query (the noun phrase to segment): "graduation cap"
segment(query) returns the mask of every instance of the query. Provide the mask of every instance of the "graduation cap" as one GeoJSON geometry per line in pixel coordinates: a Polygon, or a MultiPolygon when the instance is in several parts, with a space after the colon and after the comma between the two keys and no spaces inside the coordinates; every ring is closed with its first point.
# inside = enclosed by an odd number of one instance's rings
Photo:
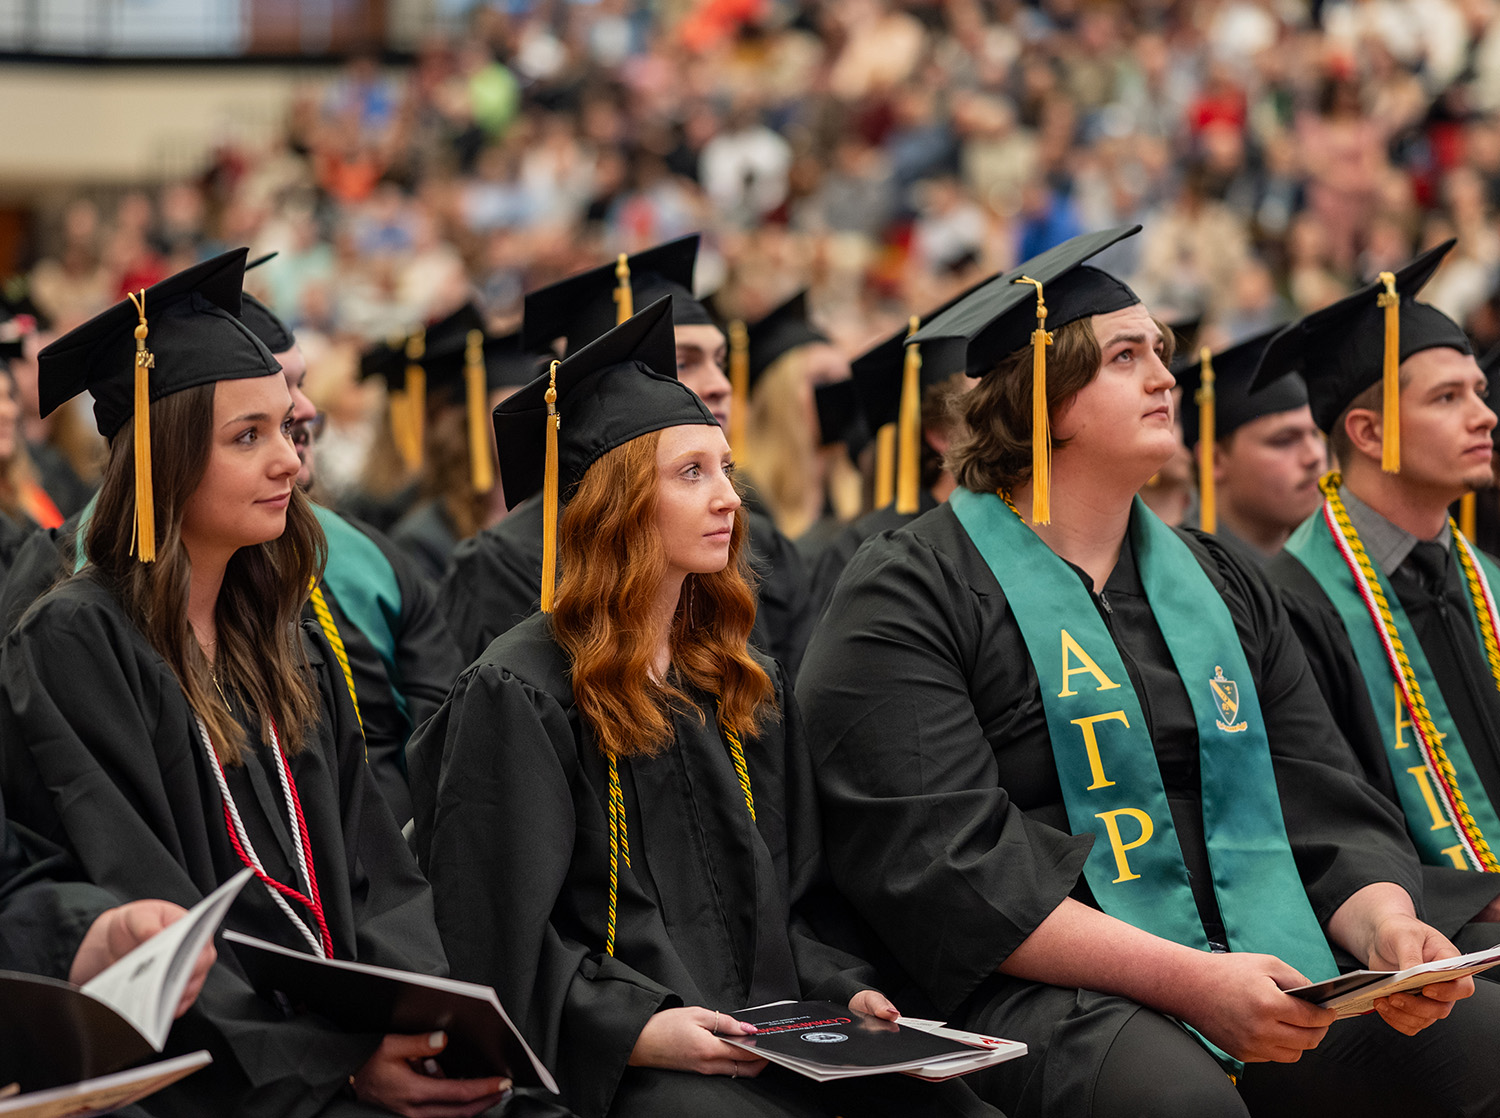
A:
{"type": "Polygon", "coordinates": [[[501,403],[494,411],[494,427],[507,505],[513,507],[541,488],[544,506],[542,610],[550,613],[555,579],[559,496],[577,484],[591,465],[607,452],[651,431],[687,424],[718,425],[694,392],[677,381],[672,300],[664,297],[599,338],[572,353],[501,403]]]}
{"type": "Polygon", "coordinates": [[[875,507],[882,507],[895,500],[898,512],[915,513],[919,507],[921,420],[920,410],[922,390],[963,369],[961,348],[940,341],[908,346],[908,341],[918,330],[997,277],[989,277],[971,286],[921,317],[913,316],[905,327],[886,338],[850,363],[862,414],[869,428],[876,432],[877,446],[875,507]],[[907,380],[914,378],[912,386],[908,391],[907,380]]]}
{"type": "MultiPolygon", "coordinates": [[[[807,313],[807,290],[803,289],[754,323],[748,324],[739,319],[730,319],[726,328],[729,345],[729,377],[731,384],[731,400],[728,439],[734,454],[740,454],[743,448],[749,396],[757,381],[774,362],[792,349],[809,344],[827,344],[830,339],[810,324],[807,313]]],[[[835,410],[843,404],[836,393],[825,406],[835,410]]],[[[825,443],[839,441],[838,437],[825,438],[825,443]]]]}
{"type": "Polygon", "coordinates": [[[569,351],[579,349],[632,316],[635,307],[651,305],[665,296],[673,296],[672,311],[674,325],[715,324],[706,307],[691,294],[700,235],[695,233],[632,255],[620,254],[616,261],[576,275],[525,295],[522,346],[533,352],[545,352],[557,337],[566,337],[569,351]]]}
{"type": "Polygon", "coordinates": [[[936,340],[945,360],[958,361],[958,348],[962,349],[962,368],[972,377],[983,377],[1009,356],[1030,345],[1033,351],[1033,385],[1032,444],[1033,520],[1037,523],[1050,523],[1050,478],[1051,438],[1046,396],[1046,347],[1052,343],[1051,330],[1094,315],[1111,313],[1141,302],[1128,285],[1085,261],[1140,230],[1140,224],[1077,236],[1024,262],[1019,267],[979,287],[913,335],[909,342],[922,345],[924,356],[930,355],[926,344],[936,340]]]}
{"type": "Polygon", "coordinates": [[[84,391],[92,393],[99,432],[111,440],[129,419],[134,421],[136,500],[136,554],[143,563],[155,560],[154,501],[151,476],[150,403],[173,393],[223,380],[251,378],[278,373],[281,367],[269,350],[240,319],[245,248],[208,259],[120,302],[46,346],[39,354],[39,412],[44,417],[84,391]]]}
{"type": "Polygon", "coordinates": [[[1213,464],[1214,444],[1253,419],[1306,406],[1308,399],[1307,387],[1296,373],[1285,374],[1252,395],[1250,385],[1265,349],[1281,327],[1272,327],[1214,354],[1207,347],[1177,357],[1171,369],[1183,391],[1182,419],[1185,445],[1191,450],[1197,444],[1200,493],[1200,527],[1206,532],[1216,532],[1216,498],[1213,464]]]}
{"type": "MultiPolygon", "coordinates": [[[[820,442],[825,446],[842,442],[848,444],[854,439],[862,439],[860,446],[868,439],[856,387],[851,377],[818,385],[814,389],[814,403],[820,430],[820,442]]],[[[851,454],[858,453],[856,448],[851,454]]]]}
{"type": "Polygon", "coordinates": [[[1471,355],[1472,345],[1459,325],[1432,306],[1414,299],[1456,242],[1451,239],[1423,253],[1394,273],[1384,272],[1374,282],[1286,327],[1272,339],[1261,359],[1251,390],[1255,393],[1287,372],[1299,372],[1305,380],[1314,421],[1327,434],[1357,395],[1379,381],[1383,385],[1382,467],[1387,473],[1400,471],[1399,412],[1399,365],[1410,356],[1431,348],[1451,348],[1471,355]]]}
{"type": "MultiPolygon", "coordinates": [[[[242,292],[241,319],[274,355],[288,352],[297,343],[294,334],[290,327],[263,302],[249,292],[242,292]]],[[[277,256],[278,252],[272,251],[246,263],[245,268],[246,273],[266,263],[277,256]]]]}

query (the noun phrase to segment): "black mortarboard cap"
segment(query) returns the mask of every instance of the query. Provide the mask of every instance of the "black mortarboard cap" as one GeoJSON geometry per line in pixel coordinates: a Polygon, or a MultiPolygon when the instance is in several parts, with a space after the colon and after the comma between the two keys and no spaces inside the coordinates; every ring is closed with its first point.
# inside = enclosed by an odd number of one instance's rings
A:
{"type": "MultiPolygon", "coordinates": [[[[699,397],[677,380],[671,303],[663,298],[567,357],[556,368],[556,410],[561,419],[558,439],[559,489],[564,495],[580,480],[590,465],[606,452],[644,434],[669,427],[689,424],[718,425],[699,397]]],[[[543,487],[545,475],[546,395],[551,377],[545,372],[501,403],[494,411],[494,426],[507,505],[513,507],[543,487]]]]}
{"type": "MultiPolygon", "coordinates": [[[[1311,313],[1280,331],[1265,348],[1251,387],[1254,393],[1289,372],[1299,373],[1305,381],[1313,418],[1321,430],[1330,433],[1339,416],[1359,394],[1382,380],[1384,368],[1385,308],[1378,302],[1386,286],[1378,279],[1327,307],[1311,313]]],[[[1440,310],[1414,300],[1456,241],[1450,240],[1423,253],[1393,274],[1399,301],[1399,362],[1429,348],[1451,348],[1467,354],[1473,351],[1466,333],[1440,310]]]]}
{"type": "Polygon", "coordinates": [[[263,302],[249,293],[242,293],[241,320],[266,346],[274,355],[288,352],[297,343],[292,330],[263,302]]]}
{"type": "MultiPolygon", "coordinates": [[[[541,358],[521,350],[519,330],[505,335],[489,334],[478,310],[470,303],[427,329],[424,365],[427,375],[429,392],[451,387],[455,391],[463,387],[467,364],[470,331],[480,330],[487,390],[524,385],[536,377],[541,358]]],[[[392,358],[372,352],[371,360],[377,374],[382,360],[389,363],[392,358]]],[[[403,355],[399,362],[402,370],[393,370],[398,389],[405,363],[403,355]]]]}
{"type": "Polygon", "coordinates": [[[851,441],[851,437],[867,438],[856,387],[851,377],[819,385],[814,388],[814,402],[820,429],[820,441],[824,445],[851,441]]]}
{"type": "MultiPolygon", "coordinates": [[[[1301,377],[1294,373],[1285,374],[1253,394],[1249,390],[1262,354],[1281,327],[1275,327],[1256,334],[1216,353],[1211,353],[1209,358],[1214,375],[1214,423],[1216,440],[1226,438],[1241,426],[1255,419],[1305,406],[1308,402],[1307,388],[1301,377]]],[[[1202,350],[1178,353],[1171,368],[1182,391],[1181,412],[1185,443],[1190,449],[1197,443],[1199,435],[1199,408],[1196,403],[1202,380],[1202,350]]]]}
{"type": "Polygon", "coordinates": [[[1037,322],[1037,290],[1032,284],[1016,282],[1022,275],[1041,283],[1047,312],[1046,330],[1053,331],[1082,318],[1117,311],[1141,302],[1129,287],[1111,274],[1085,264],[1087,260],[1140,230],[1139,224],[1081,235],[1036,256],[976,289],[923,327],[910,341],[921,344],[924,364],[932,355],[963,369],[972,377],[983,376],[1009,355],[1029,347],[1037,322]],[[963,362],[957,365],[957,354],[948,355],[948,346],[955,342],[961,343],[963,362]]]}
{"type": "MultiPolygon", "coordinates": [[[[251,378],[278,372],[281,367],[269,350],[239,318],[246,250],[239,249],[194,265],[144,290],[144,311],[149,329],[144,343],[155,359],[149,371],[149,398],[153,401],[178,391],[221,380],[251,378]]],[[[140,317],[134,304],[127,298],[44,347],[39,356],[39,411],[45,417],[66,401],[85,391],[93,393],[98,430],[108,439],[134,415],[135,333],[140,317]]]]}
{"type": "Polygon", "coordinates": [[[807,292],[804,288],[756,322],[747,326],[750,382],[752,386],[776,360],[791,350],[803,345],[829,342],[828,337],[813,327],[808,319],[807,292]]]}
{"type": "MultiPolygon", "coordinates": [[[[568,352],[577,350],[614,328],[618,320],[617,286],[618,261],[600,266],[525,295],[521,345],[532,352],[545,352],[558,337],[566,337],[568,352]]],[[[675,325],[715,324],[706,307],[693,296],[693,277],[700,237],[695,233],[627,257],[633,308],[640,310],[669,295],[673,297],[672,320],[675,325]]]]}

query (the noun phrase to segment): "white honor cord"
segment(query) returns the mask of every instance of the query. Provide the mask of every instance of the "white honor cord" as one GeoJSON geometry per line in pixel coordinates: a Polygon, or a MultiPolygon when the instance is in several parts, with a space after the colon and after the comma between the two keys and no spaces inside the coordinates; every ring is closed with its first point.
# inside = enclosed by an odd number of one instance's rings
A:
{"type": "MultiPolygon", "coordinates": [[[[200,717],[195,714],[202,741],[221,796],[231,818],[234,829],[247,858],[260,874],[266,874],[246,831],[205,725],[200,717]]],[[[300,839],[300,833],[290,793],[286,786],[288,778],[281,756],[280,747],[273,727],[272,734],[273,748],[287,806],[293,844],[297,851],[297,861],[305,882],[308,877],[305,856],[300,839]]],[[[262,883],[272,899],[291,921],[319,958],[326,958],[326,953],[318,936],[314,934],[281,893],[266,883],[262,883]]]]}

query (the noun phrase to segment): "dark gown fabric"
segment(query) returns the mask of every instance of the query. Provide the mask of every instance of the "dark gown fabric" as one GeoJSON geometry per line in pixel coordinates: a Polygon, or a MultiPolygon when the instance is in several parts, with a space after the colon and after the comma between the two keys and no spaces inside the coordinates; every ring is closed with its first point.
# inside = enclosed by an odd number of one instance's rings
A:
{"type": "MultiPolygon", "coordinates": [[[[1101,1062],[1139,1007],[1123,998],[1013,979],[995,970],[1065,897],[1094,903],[1080,870],[1092,839],[1070,835],[1037,680],[1023,638],[995,578],[949,507],[865,543],[846,571],[809,649],[799,686],[824,812],[833,877],[889,951],[893,965],[944,1013],[983,1031],[1025,1040],[1032,1051],[978,1080],[988,1099],[1015,1115],[1089,1115],[1101,1062]]],[[[1290,844],[1314,911],[1323,924],[1358,889],[1375,882],[1395,882],[1420,899],[1420,871],[1394,808],[1367,786],[1329,717],[1299,647],[1268,586],[1209,537],[1181,533],[1235,619],[1266,722],[1290,844]]],[[[1214,939],[1219,915],[1206,874],[1195,725],[1189,700],[1143,592],[1128,543],[1096,603],[1140,698],[1205,931],[1214,939]]]]}
{"type": "Polygon", "coordinates": [[[416,504],[390,528],[390,538],[409,553],[427,577],[436,583],[442,580],[452,566],[453,552],[459,541],[452,525],[438,500],[426,499],[416,504]]]}
{"type": "MultiPolygon", "coordinates": [[[[1484,653],[1474,633],[1468,595],[1457,563],[1450,554],[1441,578],[1424,575],[1410,558],[1388,578],[1405,610],[1491,803],[1500,806],[1500,700],[1484,653]]],[[[1284,552],[1267,566],[1330,710],[1353,748],[1370,783],[1399,811],[1399,795],[1365,679],[1339,613],[1313,576],[1295,556],[1284,552]]],[[[1471,951],[1500,943],[1500,923],[1469,923],[1500,891],[1500,877],[1439,866],[1423,866],[1426,919],[1461,947],[1471,951]]]]}
{"type": "Polygon", "coordinates": [[[31,536],[40,531],[40,527],[22,513],[11,515],[0,513],[0,584],[3,584],[18,556],[31,536]]]}
{"type": "MultiPolygon", "coordinates": [[[[411,750],[416,850],[433,884],[438,923],[456,977],[492,984],[542,1059],[554,1068],[568,1102],[579,1114],[827,1114],[828,1094],[772,1070],[755,1083],[626,1067],[646,1019],[659,1010],[690,1004],[726,1011],[799,995],[845,1001],[871,983],[863,963],[820,939],[814,928],[836,925],[842,902],[827,884],[817,810],[796,708],[775,666],[781,715],[744,744],[756,812],[752,821],[710,699],[694,695],[702,710],[677,713],[674,744],[657,756],[625,759],[619,764],[630,860],[620,865],[617,941],[613,957],[605,953],[610,834],[607,765],[572,701],[565,655],[551,637],[549,617],[538,614],[508,631],[461,677],[447,705],[415,735],[411,750]]],[[[971,1093],[905,1081],[863,1091],[904,1101],[894,1113],[983,1113],[971,1093]]]]}
{"type": "Polygon", "coordinates": [[[815,616],[822,617],[840,577],[864,541],[883,532],[895,530],[940,505],[928,489],[922,488],[919,493],[919,511],[914,514],[898,513],[893,503],[867,513],[846,526],[824,547],[810,567],[812,571],[810,597],[815,616]]]}
{"type": "Polygon", "coordinates": [[[28,451],[39,475],[39,483],[64,517],[69,517],[80,511],[92,497],[95,489],[79,476],[63,453],[48,443],[28,443],[28,451]]]}
{"type": "MultiPolygon", "coordinates": [[[[74,857],[86,878],[122,900],[159,897],[189,907],[241,867],[227,837],[222,802],[185,698],[168,666],[130,623],[113,594],[87,573],[47,594],[7,638],[0,654],[0,782],[15,818],[74,857]]],[[[303,623],[304,642],[324,710],[291,763],[312,843],[316,872],[337,957],[431,973],[446,970],[426,885],[363,760],[363,745],[343,681],[320,632],[303,623]]],[[[251,990],[226,948],[199,997],[170,1035],[169,1054],[209,1048],[214,1064],[155,1096],[144,1107],[153,1114],[297,1116],[371,1111],[343,1094],[348,1078],[372,1052],[379,1037],[344,1034],[311,1015],[289,1019],[251,990]]],[[[293,853],[282,796],[266,747],[256,745],[246,763],[226,774],[247,828],[270,873],[287,881],[293,853]]],[[[305,950],[305,942],[254,881],[234,904],[225,926],[305,950]]]]}
{"type": "MultiPolygon", "coordinates": [[[[478,658],[490,641],[538,610],[541,581],[543,515],[538,497],[523,502],[497,524],[458,544],[453,553],[453,566],[441,585],[440,600],[461,653],[470,661],[478,658]]],[[[768,516],[747,507],[751,564],[757,579],[757,616],[750,643],[782,664],[794,678],[814,622],[804,564],[794,545],[777,530],[768,516]]]]}
{"type": "Polygon", "coordinates": [[[31,532],[17,548],[9,563],[4,583],[0,590],[0,623],[6,633],[11,630],[30,606],[49,589],[72,573],[76,534],[79,518],[75,513],[59,528],[41,529],[31,532]]]}

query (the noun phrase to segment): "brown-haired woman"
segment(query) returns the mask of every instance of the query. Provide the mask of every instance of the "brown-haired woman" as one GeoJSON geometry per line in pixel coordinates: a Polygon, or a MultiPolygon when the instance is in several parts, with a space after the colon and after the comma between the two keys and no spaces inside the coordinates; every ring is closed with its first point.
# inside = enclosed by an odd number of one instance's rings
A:
{"type": "MultiPolygon", "coordinates": [[[[816,903],[820,921],[838,910],[823,878],[819,828],[800,723],[781,667],[747,648],[755,601],[747,575],[746,523],[724,434],[700,400],[674,378],[671,320],[661,301],[561,364],[556,373],[558,484],[569,499],[560,520],[560,575],[555,598],[543,587],[543,609],[498,638],[458,682],[446,706],[414,737],[410,752],[418,853],[433,883],[439,926],[456,976],[494,984],[532,1046],[555,1071],[567,1103],[581,1115],[772,1115],[989,1113],[960,1085],[891,1084],[833,1091],[786,1073],[717,1038],[753,1032],[731,1016],[736,1009],[786,998],[823,997],[891,1018],[896,1010],[867,983],[860,961],[819,941],[809,916],[816,903]]],[[[496,429],[508,499],[522,499],[540,486],[548,378],[541,378],[496,409],[496,429]]]]}
{"type": "MultiPolygon", "coordinates": [[[[237,319],[244,251],[201,263],[122,303],[59,340],[42,354],[43,407],[50,408],[88,387],[111,449],[99,500],[85,534],[86,567],[33,605],[0,652],[0,728],[5,796],[15,818],[68,851],[86,878],[124,900],[154,896],[189,906],[246,865],[256,872],[226,919],[229,927],[311,953],[436,973],[444,968],[426,886],[367,772],[357,721],[333,657],[316,626],[298,624],[303,600],[324,559],[323,535],[295,481],[299,464],[290,436],[292,401],[276,360],[237,319]],[[144,414],[135,404],[143,392],[154,398],[144,414]]],[[[230,958],[213,968],[196,1004],[174,1029],[169,1049],[209,1048],[215,1063],[152,1099],[152,1113],[288,1116],[387,1113],[468,1116],[498,1102],[503,1080],[439,1080],[418,1074],[408,1061],[434,1055],[434,1038],[350,1035],[315,1016],[291,1016],[255,993],[230,958]]]]}

